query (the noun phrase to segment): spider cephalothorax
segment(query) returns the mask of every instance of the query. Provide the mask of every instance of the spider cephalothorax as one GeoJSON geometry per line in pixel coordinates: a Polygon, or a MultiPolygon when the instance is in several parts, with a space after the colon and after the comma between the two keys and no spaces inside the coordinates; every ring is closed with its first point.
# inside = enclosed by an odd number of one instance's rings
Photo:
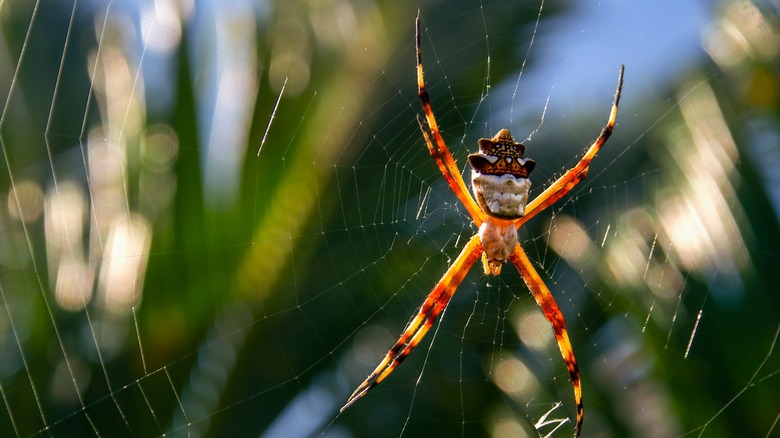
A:
{"type": "Polygon", "coordinates": [[[478,206],[489,216],[479,227],[479,238],[484,249],[483,258],[484,272],[498,275],[503,265],[509,258],[517,243],[517,232],[512,221],[524,215],[531,185],[528,176],[535,166],[535,161],[524,157],[525,146],[515,141],[508,129],[502,129],[491,139],[482,138],[478,141],[479,151],[468,156],[472,171],[471,184],[478,206]]]}
{"type": "Polygon", "coordinates": [[[479,151],[468,156],[469,162],[472,168],[472,187],[477,201],[482,210],[489,215],[501,219],[511,220],[519,218],[524,215],[531,184],[528,176],[535,166],[535,161],[524,157],[525,146],[521,143],[516,142],[507,129],[502,129],[491,139],[482,138],[478,141],[479,151]]]}

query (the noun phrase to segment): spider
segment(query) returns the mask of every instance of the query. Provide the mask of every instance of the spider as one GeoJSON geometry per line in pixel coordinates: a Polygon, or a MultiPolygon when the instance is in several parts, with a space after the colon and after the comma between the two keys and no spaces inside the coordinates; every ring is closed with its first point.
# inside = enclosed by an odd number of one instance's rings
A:
{"type": "Polygon", "coordinates": [[[528,178],[535,165],[535,161],[524,157],[525,146],[515,141],[507,129],[501,129],[492,139],[478,139],[478,152],[469,155],[468,160],[471,167],[471,182],[474,198],[470,194],[455,161],[442,137],[432,109],[430,98],[425,88],[420,39],[420,19],[419,14],[416,21],[416,67],[419,97],[427,123],[427,130],[422,117],[418,115],[418,123],[431,156],[451,189],[463,205],[479,230],[469,241],[455,260],[427,297],[420,308],[381,362],[353,393],[342,408],[342,412],[390,375],[405,359],[420,342],[443,311],[472,266],[481,257],[485,275],[498,275],[507,260],[517,268],[538,305],[551,325],[574,388],[576,411],[575,437],[579,436],[583,421],[583,406],[580,373],[565,325],[565,320],[554,298],[518,242],[517,229],[571,191],[587,174],[590,162],[612,133],[616,120],[623,81],[624,65],[620,67],[617,87],[607,123],[579,162],[560,177],[531,202],[527,202],[531,183],[528,178]]]}

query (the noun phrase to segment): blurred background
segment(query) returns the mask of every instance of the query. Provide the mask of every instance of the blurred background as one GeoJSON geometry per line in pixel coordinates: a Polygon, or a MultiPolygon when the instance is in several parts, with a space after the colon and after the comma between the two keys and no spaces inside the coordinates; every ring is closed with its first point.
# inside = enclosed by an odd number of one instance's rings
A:
{"type": "Polygon", "coordinates": [[[574,411],[571,383],[549,327],[514,268],[490,279],[475,267],[428,338],[393,375],[340,416],[337,409],[381,358],[475,229],[429,157],[416,122],[419,107],[414,66],[414,19],[420,9],[425,77],[443,135],[462,170],[478,139],[508,127],[536,161],[532,197],[576,162],[606,122],[620,64],[627,68],[616,132],[593,163],[588,178],[567,197],[520,229],[520,240],[563,310],[581,370],[585,401],[584,437],[778,436],[780,297],[773,275],[780,264],[780,40],[777,1],[657,2],[642,5],[616,1],[376,1],[7,0],[0,2],[0,318],[0,436],[571,436],[574,411]]]}

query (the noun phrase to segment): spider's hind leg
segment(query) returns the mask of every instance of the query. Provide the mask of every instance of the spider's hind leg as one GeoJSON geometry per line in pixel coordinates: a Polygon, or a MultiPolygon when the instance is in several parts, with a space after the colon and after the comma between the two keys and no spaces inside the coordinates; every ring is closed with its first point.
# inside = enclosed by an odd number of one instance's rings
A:
{"type": "Polygon", "coordinates": [[[426,128],[421,117],[418,116],[418,122],[431,156],[449,185],[475,223],[479,226],[482,222],[485,215],[476,202],[471,196],[453,157],[442,136],[435,118],[430,98],[425,87],[424,72],[422,62],[422,52],[420,42],[420,19],[419,13],[416,22],[416,49],[418,93],[428,127],[426,128]]]}

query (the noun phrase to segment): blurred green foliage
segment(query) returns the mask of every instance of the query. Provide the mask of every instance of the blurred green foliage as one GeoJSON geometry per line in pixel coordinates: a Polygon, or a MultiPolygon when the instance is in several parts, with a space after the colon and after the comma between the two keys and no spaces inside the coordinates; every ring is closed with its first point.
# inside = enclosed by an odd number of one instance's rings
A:
{"type": "MultiPolygon", "coordinates": [[[[419,133],[413,46],[414,5],[395,2],[281,2],[253,9],[256,81],[234,201],[219,205],[209,202],[204,166],[223,152],[207,155],[203,112],[210,51],[254,65],[196,25],[204,12],[196,8],[178,31],[156,21],[160,17],[125,1],[74,4],[12,1],[0,3],[2,43],[0,140],[4,163],[0,171],[0,290],[0,350],[8,365],[0,366],[0,430],[4,436],[137,436],[174,435],[251,436],[274,430],[289,436],[320,434],[366,436],[476,436],[534,430],[530,425],[562,400],[552,417],[563,418],[573,412],[570,383],[554,345],[537,352],[518,339],[516,314],[536,310],[516,272],[487,280],[474,268],[438,328],[432,348],[427,341],[383,385],[337,418],[338,407],[375,363],[474,230],[431,162],[419,133]],[[144,218],[151,225],[151,246],[138,257],[145,258],[137,307],[113,314],[101,300],[99,280],[110,259],[108,228],[100,228],[99,172],[89,167],[100,137],[122,145],[120,212],[144,218]],[[63,309],[55,293],[58,276],[46,219],[66,180],[80,183],[88,206],[75,247],[83,249],[93,282],[83,308],[63,309]],[[173,96],[166,110],[144,108],[164,98],[142,85],[154,58],[144,54],[144,31],[156,24],[179,36],[164,83],[173,96]],[[534,372],[538,386],[530,398],[514,397],[495,385],[495,363],[517,358],[534,372]],[[100,87],[101,63],[113,54],[125,60],[135,95],[126,103],[100,87]],[[148,160],[160,125],[174,133],[177,156],[167,170],[148,160]],[[289,52],[304,57],[308,78],[292,60],[277,73],[273,63],[289,52]],[[169,200],[150,205],[147,196],[173,190],[169,200]],[[123,36],[112,15],[123,17],[134,32],[123,36]],[[283,77],[291,78],[269,125],[283,77]],[[21,199],[25,181],[40,190],[21,199]],[[40,204],[45,211],[36,217],[23,206],[40,204]],[[111,119],[114,103],[122,117],[111,119]]],[[[615,136],[595,163],[586,184],[544,218],[534,219],[521,232],[521,240],[562,305],[583,373],[586,408],[585,436],[770,436],[777,432],[778,298],[774,285],[779,237],[776,177],[780,123],[780,56],[769,42],[778,40],[777,12],[767,5],[728,1],[716,13],[710,26],[746,35],[739,48],[711,39],[710,58],[692,59],[661,95],[647,95],[633,79],[642,75],[627,65],[625,99],[615,136]],[[716,155],[727,149],[700,143],[702,138],[733,138],[737,156],[720,189],[729,208],[727,241],[744,242],[744,252],[731,258],[710,240],[697,243],[722,256],[692,265],[683,258],[663,213],[667,200],[693,203],[710,192],[670,197],[707,163],[678,159],[696,148],[716,155]],[[567,258],[549,242],[568,217],[577,220],[599,251],[588,266],[567,258]],[[640,260],[682,281],[668,298],[662,294],[669,277],[647,275],[635,283],[620,278],[611,264],[632,259],[627,250],[644,247],[640,260]],[[710,89],[727,132],[708,137],[694,128],[719,130],[715,117],[696,123],[688,105],[707,98],[710,89]],[[629,235],[642,241],[631,247],[610,244],[629,235]]],[[[482,4],[436,2],[422,6],[424,65],[438,120],[458,162],[463,163],[472,143],[505,115],[495,91],[515,82],[539,13],[539,5],[493,0],[482,4]]],[[[608,95],[557,126],[547,121],[532,145],[568,145],[556,151],[536,148],[537,189],[576,161],[576,154],[596,135],[608,108],[608,95]]],[[[570,4],[547,1],[539,30],[569,10],[570,4]]],[[[528,68],[545,55],[541,43],[530,50],[528,68]]],[[[715,231],[703,221],[698,236],[715,231]]],[[[567,423],[554,436],[569,436],[567,423]]]]}

